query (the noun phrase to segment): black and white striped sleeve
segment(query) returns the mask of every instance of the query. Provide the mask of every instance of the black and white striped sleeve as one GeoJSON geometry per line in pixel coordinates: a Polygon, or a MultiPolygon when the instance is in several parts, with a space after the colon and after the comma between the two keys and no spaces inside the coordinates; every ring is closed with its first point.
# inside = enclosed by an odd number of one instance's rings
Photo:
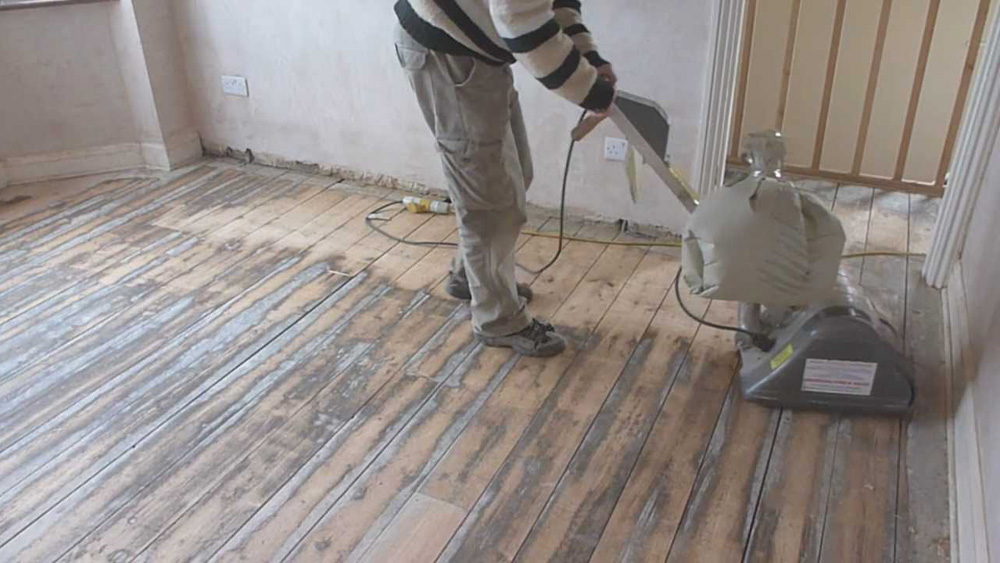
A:
{"type": "Polygon", "coordinates": [[[581,7],[581,0],[555,0],[553,5],[556,20],[565,32],[573,41],[575,45],[589,62],[598,67],[609,63],[599,55],[595,42],[589,30],[582,22],[581,7]]]}
{"type": "Polygon", "coordinates": [[[567,99],[587,109],[600,111],[608,108],[613,100],[614,88],[604,80],[599,79],[595,66],[584,54],[558,20],[554,11],[553,0],[490,0],[490,11],[496,27],[509,49],[520,63],[545,86],[567,99]]]}

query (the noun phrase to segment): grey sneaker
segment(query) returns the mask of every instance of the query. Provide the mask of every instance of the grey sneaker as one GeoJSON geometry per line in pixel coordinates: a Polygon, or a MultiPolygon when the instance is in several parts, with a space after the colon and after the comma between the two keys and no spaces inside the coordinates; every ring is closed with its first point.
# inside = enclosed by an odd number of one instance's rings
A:
{"type": "MultiPolygon", "coordinates": [[[[451,275],[445,289],[446,293],[452,297],[460,300],[471,301],[471,292],[467,280],[453,275],[451,275]]],[[[533,291],[526,285],[519,283],[517,285],[517,294],[529,302],[533,299],[533,291]]]]}
{"type": "Polygon", "coordinates": [[[534,319],[531,324],[523,330],[511,335],[499,337],[492,337],[477,335],[477,337],[484,345],[492,347],[504,347],[511,348],[521,355],[535,357],[551,357],[562,353],[566,347],[566,340],[557,333],[552,325],[534,319]]]}

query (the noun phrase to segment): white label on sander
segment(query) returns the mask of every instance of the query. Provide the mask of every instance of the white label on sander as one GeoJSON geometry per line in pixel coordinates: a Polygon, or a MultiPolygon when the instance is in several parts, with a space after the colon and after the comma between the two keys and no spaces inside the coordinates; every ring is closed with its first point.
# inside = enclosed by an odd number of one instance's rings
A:
{"type": "Polygon", "coordinates": [[[807,359],[803,378],[802,391],[837,394],[870,396],[878,364],[874,363],[812,359],[807,359]]]}

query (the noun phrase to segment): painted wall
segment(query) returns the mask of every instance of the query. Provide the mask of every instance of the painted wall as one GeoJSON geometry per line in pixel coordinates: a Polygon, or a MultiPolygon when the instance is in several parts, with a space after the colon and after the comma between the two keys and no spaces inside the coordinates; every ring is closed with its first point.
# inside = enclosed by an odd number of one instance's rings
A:
{"type": "Polygon", "coordinates": [[[122,109],[128,107],[127,93],[119,69],[109,18],[114,2],[0,12],[0,157],[24,156],[110,145],[134,141],[136,134],[131,113],[122,109]]]}
{"type": "MultiPolygon", "coordinates": [[[[304,161],[374,171],[443,188],[443,180],[434,146],[391,47],[394,18],[391,0],[368,3],[297,0],[275,2],[227,0],[174,0],[175,15],[185,58],[197,126],[206,144],[244,149],[304,161]],[[246,76],[251,94],[249,99],[223,96],[220,83],[222,73],[246,76]]],[[[585,19],[597,38],[603,55],[614,62],[623,88],[661,102],[673,119],[671,151],[675,165],[686,173],[694,168],[709,54],[711,3],[698,0],[634,0],[626,3],[594,0],[585,3],[585,19]]],[[[634,205],[629,198],[624,165],[602,161],[603,136],[617,134],[607,123],[579,147],[570,183],[569,205],[611,218],[621,218],[680,230],[687,217],[669,193],[648,171],[642,176],[640,201],[634,205]]],[[[535,157],[536,181],[529,193],[529,201],[551,207],[556,206],[569,132],[580,111],[545,90],[522,71],[516,71],[535,157]]]]}
{"type": "Polygon", "coordinates": [[[983,482],[986,498],[989,550],[996,558],[1000,552],[1000,410],[994,406],[1000,403],[1000,247],[997,243],[996,219],[1000,214],[1000,144],[994,148],[993,155],[968,233],[962,256],[962,266],[968,307],[969,327],[974,352],[979,358],[974,390],[983,482]]]}
{"type": "Polygon", "coordinates": [[[111,19],[114,42],[144,158],[147,164],[159,168],[174,167],[202,154],[201,148],[190,109],[186,74],[174,20],[172,3],[160,0],[120,0],[112,4],[111,19]]]}

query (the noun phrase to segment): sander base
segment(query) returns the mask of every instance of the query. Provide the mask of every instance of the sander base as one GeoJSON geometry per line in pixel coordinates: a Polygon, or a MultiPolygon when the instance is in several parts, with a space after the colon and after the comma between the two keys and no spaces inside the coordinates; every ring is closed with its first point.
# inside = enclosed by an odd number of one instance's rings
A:
{"type": "Polygon", "coordinates": [[[745,334],[736,338],[742,362],[739,378],[742,392],[746,399],[768,405],[802,409],[894,415],[906,414],[911,408],[915,394],[911,364],[900,352],[898,334],[857,287],[840,274],[836,295],[825,302],[803,308],[765,311],[757,305],[740,304],[740,324],[743,329],[771,335],[777,343],[768,351],[757,348],[745,334]]]}

